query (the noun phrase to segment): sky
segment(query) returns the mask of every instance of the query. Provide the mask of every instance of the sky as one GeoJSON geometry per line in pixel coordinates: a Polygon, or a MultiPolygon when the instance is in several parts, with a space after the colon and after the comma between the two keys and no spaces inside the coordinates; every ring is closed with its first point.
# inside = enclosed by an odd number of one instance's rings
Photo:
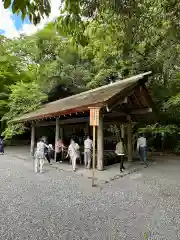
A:
{"type": "Polygon", "coordinates": [[[36,32],[41,29],[48,23],[52,21],[57,17],[59,16],[59,8],[61,4],[61,0],[51,0],[51,13],[49,17],[47,18],[42,19],[40,23],[35,26],[29,21],[28,17],[25,18],[23,22],[21,19],[21,16],[12,13],[11,7],[8,9],[4,9],[3,5],[2,0],[0,0],[0,35],[4,35],[9,38],[15,38],[20,36],[20,34],[30,35],[36,32]]]}

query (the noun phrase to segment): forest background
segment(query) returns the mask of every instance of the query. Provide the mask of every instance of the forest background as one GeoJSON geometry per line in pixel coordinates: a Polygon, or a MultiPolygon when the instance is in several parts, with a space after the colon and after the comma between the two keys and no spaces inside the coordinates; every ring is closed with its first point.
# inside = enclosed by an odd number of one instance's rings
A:
{"type": "MultiPolygon", "coordinates": [[[[158,123],[151,125],[141,126],[143,131],[150,133],[155,137],[159,135],[166,142],[165,147],[180,154],[179,129],[180,115],[180,2],[172,0],[116,0],[112,1],[106,0],[64,0],[58,18],[44,27],[44,29],[31,36],[22,35],[15,39],[8,39],[1,35],[0,40],[0,107],[1,133],[10,140],[13,136],[23,134],[26,129],[23,124],[11,124],[11,120],[20,115],[33,110],[45,103],[106,84],[111,80],[115,81],[134,75],[148,71],[153,71],[147,85],[154,101],[158,114],[158,123]]],[[[50,7],[47,0],[42,1],[32,7],[28,1],[19,2],[14,0],[13,11],[17,13],[21,12],[23,19],[27,14],[34,24],[38,23],[44,14],[49,15],[50,7]]],[[[8,7],[11,1],[4,0],[4,8],[8,7]]]]}

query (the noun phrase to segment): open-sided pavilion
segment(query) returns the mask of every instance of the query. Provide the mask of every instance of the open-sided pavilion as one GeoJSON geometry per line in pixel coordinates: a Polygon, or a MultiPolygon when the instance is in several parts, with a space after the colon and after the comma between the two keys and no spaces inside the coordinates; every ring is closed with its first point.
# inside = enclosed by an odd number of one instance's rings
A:
{"type": "Polygon", "coordinates": [[[89,129],[89,113],[91,107],[100,107],[99,121],[99,125],[97,128],[97,170],[103,170],[104,162],[104,148],[103,125],[108,122],[111,122],[119,124],[127,123],[127,137],[128,161],[132,161],[132,122],[139,122],[144,121],[146,122],[154,118],[153,103],[150,95],[145,84],[146,83],[151,72],[146,72],[123,80],[119,80],[113,83],[74,95],[69,97],[45,104],[37,110],[26,114],[13,121],[18,122],[23,122],[31,124],[31,153],[34,154],[35,140],[35,129],[41,126],[55,126],[55,142],[59,137],[63,138],[63,126],[78,123],[84,123],[89,129]]]}

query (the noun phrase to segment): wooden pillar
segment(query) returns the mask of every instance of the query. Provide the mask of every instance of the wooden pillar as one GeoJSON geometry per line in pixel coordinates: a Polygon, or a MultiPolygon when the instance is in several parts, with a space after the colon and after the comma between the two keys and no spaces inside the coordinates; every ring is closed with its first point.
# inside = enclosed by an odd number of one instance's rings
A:
{"type": "Polygon", "coordinates": [[[89,135],[89,125],[90,124],[86,123],[85,128],[85,134],[88,135],[89,135]]]}
{"type": "Polygon", "coordinates": [[[128,156],[128,161],[130,161],[131,163],[132,159],[132,125],[131,116],[128,116],[127,118],[128,122],[127,129],[127,142],[128,156]]]}
{"type": "Polygon", "coordinates": [[[31,141],[30,152],[31,156],[34,156],[35,142],[35,127],[34,123],[32,123],[31,128],[31,141]]]}
{"type": "Polygon", "coordinates": [[[63,141],[63,128],[60,128],[60,137],[63,141]]]}
{"type": "Polygon", "coordinates": [[[56,118],[56,122],[55,135],[55,161],[56,159],[56,143],[59,138],[59,118],[56,118]]]}
{"type": "Polygon", "coordinates": [[[125,134],[124,128],[124,125],[122,123],[121,128],[121,138],[125,139],[124,138],[125,134]]]}
{"type": "MultiPolygon", "coordinates": [[[[60,137],[63,142],[64,142],[63,139],[63,128],[61,126],[60,131],[60,137]]],[[[61,155],[61,159],[63,162],[64,158],[64,155],[62,150],[61,155]]]]}
{"type": "Polygon", "coordinates": [[[100,110],[99,117],[99,126],[97,128],[97,169],[101,171],[102,169],[103,171],[104,165],[104,144],[103,129],[103,116],[100,110]]]}

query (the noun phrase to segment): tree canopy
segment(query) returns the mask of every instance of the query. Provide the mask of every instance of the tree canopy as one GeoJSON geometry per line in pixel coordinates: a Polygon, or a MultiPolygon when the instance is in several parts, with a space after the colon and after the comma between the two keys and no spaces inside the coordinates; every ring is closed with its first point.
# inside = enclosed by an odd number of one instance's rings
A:
{"type": "Polygon", "coordinates": [[[27,15],[31,21],[35,24],[39,23],[41,18],[42,18],[45,16],[49,16],[49,15],[51,11],[50,1],[48,0],[32,0],[34,1],[28,0],[2,0],[5,9],[9,8],[10,6],[12,9],[12,13],[14,14],[18,14],[20,13],[23,20],[24,20],[27,15]]]}
{"type": "MultiPolygon", "coordinates": [[[[173,128],[178,132],[178,126],[180,122],[180,116],[179,112],[180,104],[180,65],[179,18],[180,10],[178,1],[154,0],[148,0],[138,1],[127,0],[121,1],[117,0],[113,1],[106,0],[102,1],[70,0],[64,0],[61,10],[61,14],[58,18],[55,23],[51,23],[42,30],[31,36],[25,36],[15,40],[11,40],[1,37],[0,54],[0,102],[0,114],[2,119],[8,121],[12,118],[13,112],[17,115],[21,113],[13,110],[13,106],[20,104],[19,109],[24,114],[23,106],[17,100],[21,94],[20,87],[25,92],[25,87],[32,86],[37,86],[32,90],[40,93],[36,103],[32,104],[29,94],[23,96],[23,101],[27,101],[26,110],[30,110],[31,106],[38,106],[44,102],[50,101],[105,84],[111,79],[115,80],[124,78],[141,72],[152,71],[152,75],[148,84],[149,89],[156,104],[157,109],[159,113],[159,122],[153,127],[147,127],[147,130],[151,129],[168,133],[169,134],[173,128]]],[[[6,129],[4,133],[11,132],[6,129]]],[[[12,135],[17,133],[15,130],[12,135]]]]}

